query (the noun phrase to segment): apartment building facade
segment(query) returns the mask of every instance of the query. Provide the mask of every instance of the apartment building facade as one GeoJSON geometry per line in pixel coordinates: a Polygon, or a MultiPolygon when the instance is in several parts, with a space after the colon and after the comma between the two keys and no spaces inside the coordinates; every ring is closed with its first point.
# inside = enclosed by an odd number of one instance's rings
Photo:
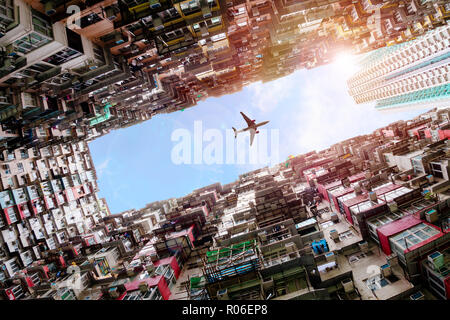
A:
{"type": "Polygon", "coordinates": [[[361,69],[348,82],[350,95],[354,97],[355,103],[364,103],[376,101],[376,108],[380,110],[405,107],[411,108],[416,107],[430,106],[439,107],[448,105],[449,97],[449,51],[450,27],[446,25],[435,29],[409,42],[379,49],[368,55],[361,63],[361,69]]]}
{"type": "Polygon", "coordinates": [[[445,24],[450,16],[446,2],[392,1],[388,4],[378,1],[358,1],[353,3],[332,0],[319,2],[308,1],[301,4],[287,1],[230,1],[208,0],[167,2],[140,0],[112,1],[71,1],[5,0],[0,3],[0,46],[2,50],[0,65],[0,116],[3,148],[17,148],[30,143],[56,142],[62,139],[93,139],[118,128],[126,127],[149,119],[159,113],[169,113],[191,107],[210,96],[217,96],[241,90],[245,86],[256,81],[268,81],[287,75],[300,68],[312,68],[332,61],[337,52],[344,50],[361,53],[396,43],[402,43],[445,24]]]}

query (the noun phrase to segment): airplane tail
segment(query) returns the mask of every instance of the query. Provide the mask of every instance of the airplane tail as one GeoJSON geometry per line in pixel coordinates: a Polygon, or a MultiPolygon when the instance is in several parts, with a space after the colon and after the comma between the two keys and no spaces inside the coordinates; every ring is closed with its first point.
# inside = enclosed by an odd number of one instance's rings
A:
{"type": "Polygon", "coordinates": [[[233,129],[235,136],[236,139],[237,137],[237,130],[233,127],[231,128],[233,129]]]}

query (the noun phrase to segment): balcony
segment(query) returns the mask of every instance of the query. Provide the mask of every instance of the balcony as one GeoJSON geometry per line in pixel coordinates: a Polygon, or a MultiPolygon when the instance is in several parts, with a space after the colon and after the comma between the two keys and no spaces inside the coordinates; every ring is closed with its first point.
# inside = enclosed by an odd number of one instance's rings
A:
{"type": "Polygon", "coordinates": [[[209,251],[207,252],[204,270],[208,283],[212,283],[223,280],[236,275],[242,275],[260,269],[259,254],[257,249],[254,241],[248,241],[237,244],[230,247],[209,251]]]}

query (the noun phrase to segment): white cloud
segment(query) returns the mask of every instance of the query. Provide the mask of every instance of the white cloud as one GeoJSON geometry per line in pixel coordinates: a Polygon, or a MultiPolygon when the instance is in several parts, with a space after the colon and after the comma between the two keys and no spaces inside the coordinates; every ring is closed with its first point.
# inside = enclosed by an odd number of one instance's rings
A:
{"type": "Polygon", "coordinates": [[[342,95],[342,91],[347,91],[346,79],[342,74],[340,66],[330,65],[325,79],[322,73],[310,71],[307,75],[301,75],[303,80],[299,87],[298,98],[295,108],[299,111],[290,113],[285,122],[286,126],[283,131],[289,130],[289,135],[283,137],[284,143],[280,145],[281,153],[295,155],[314,150],[318,151],[327,148],[335,143],[358,135],[369,134],[374,130],[391,122],[396,118],[400,118],[398,114],[387,117],[381,114],[375,109],[373,104],[357,105],[349,95],[342,95]]]}
{"type": "Polygon", "coordinates": [[[101,178],[104,174],[108,174],[111,172],[107,170],[111,160],[111,158],[107,158],[97,166],[96,167],[96,171],[99,178],[101,178]]]}
{"type": "Polygon", "coordinates": [[[293,75],[288,76],[266,83],[259,82],[251,84],[248,88],[249,88],[251,96],[251,105],[255,108],[264,113],[271,111],[279,107],[280,101],[282,97],[288,94],[291,90],[295,90],[294,86],[293,75]]]}

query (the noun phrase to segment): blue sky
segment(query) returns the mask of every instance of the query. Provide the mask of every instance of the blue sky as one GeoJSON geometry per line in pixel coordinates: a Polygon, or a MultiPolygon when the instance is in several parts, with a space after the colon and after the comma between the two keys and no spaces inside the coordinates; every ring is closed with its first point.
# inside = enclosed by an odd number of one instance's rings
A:
{"type": "Polygon", "coordinates": [[[384,113],[375,110],[373,104],[363,105],[356,105],[348,94],[345,80],[349,74],[348,65],[336,63],[310,70],[300,70],[287,77],[264,84],[255,83],[245,88],[240,92],[218,98],[210,98],[189,109],[169,114],[157,115],[147,122],[124,129],[117,130],[90,143],[89,145],[97,172],[100,191],[99,196],[106,198],[112,214],[134,208],[138,209],[153,201],[183,196],[198,188],[217,182],[224,184],[237,180],[238,175],[262,166],[247,164],[174,164],[171,159],[172,148],[178,143],[171,140],[172,131],[183,127],[193,133],[194,121],[201,119],[204,131],[209,128],[218,129],[225,135],[225,130],[233,127],[242,128],[245,124],[238,111],[242,111],[257,121],[271,120],[265,129],[279,129],[279,158],[282,162],[289,156],[326,148],[335,143],[359,135],[369,133],[378,128],[401,119],[410,119],[427,110],[415,110],[384,113]]]}

